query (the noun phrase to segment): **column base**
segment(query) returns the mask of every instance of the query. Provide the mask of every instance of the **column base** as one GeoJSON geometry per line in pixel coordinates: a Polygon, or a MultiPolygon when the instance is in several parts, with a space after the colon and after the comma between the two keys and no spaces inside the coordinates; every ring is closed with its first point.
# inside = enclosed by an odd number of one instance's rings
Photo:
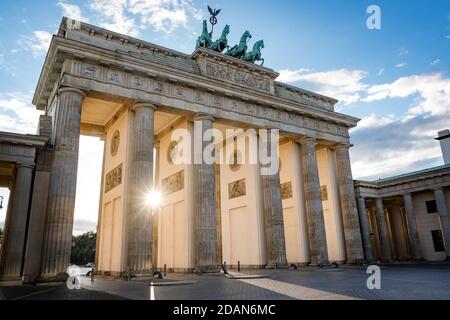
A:
{"type": "Polygon", "coordinates": [[[42,275],[38,277],[35,281],[35,283],[65,283],[69,277],[70,276],[66,273],[61,273],[63,274],[53,275],[42,275]]]}
{"type": "Polygon", "coordinates": [[[8,280],[0,279],[0,287],[20,286],[24,284],[23,283],[21,280],[8,280]]]}
{"type": "Polygon", "coordinates": [[[328,261],[320,263],[311,263],[307,266],[312,267],[320,267],[318,268],[326,267],[330,267],[331,265],[332,264],[328,261]]]}
{"type": "Polygon", "coordinates": [[[208,266],[204,267],[195,267],[193,271],[193,273],[206,274],[210,274],[219,273],[221,272],[221,268],[217,266],[208,266]]]}
{"type": "Polygon", "coordinates": [[[290,266],[286,263],[270,263],[265,266],[265,269],[288,269],[289,267],[290,266]]]}
{"type": "Polygon", "coordinates": [[[9,276],[4,276],[0,277],[0,281],[4,282],[17,281],[22,281],[22,277],[21,279],[20,275],[7,275],[9,276]]]}
{"type": "Polygon", "coordinates": [[[361,259],[355,260],[350,260],[350,259],[346,261],[345,264],[350,265],[362,265],[368,263],[368,260],[361,259]]]}

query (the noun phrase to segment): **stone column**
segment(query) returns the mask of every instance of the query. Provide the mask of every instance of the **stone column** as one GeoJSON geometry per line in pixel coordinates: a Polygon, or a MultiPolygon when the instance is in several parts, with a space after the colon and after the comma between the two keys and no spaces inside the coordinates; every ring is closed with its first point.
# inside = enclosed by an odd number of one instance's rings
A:
{"type": "Polygon", "coordinates": [[[48,199],[47,216],[42,272],[42,278],[49,280],[64,280],[66,276],[66,270],[70,262],[70,258],[76,190],[79,144],[81,112],[82,105],[85,95],[83,91],[73,88],[66,87],[59,90],[58,104],[54,115],[55,119],[54,151],[50,179],[50,183],[48,199]]]}
{"type": "Polygon", "coordinates": [[[407,193],[403,195],[404,205],[408,227],[409,241],[411,249],[411,253],[413,258],[418,260],[422,258],[422,253],[417,230],[416,220],[414,214],[413,206],[412,197],[411,193],[407,193]]]}
{"type": "Polygon", "coordinates": [[[366,208],[365,201],[365,197],[358,197],[358,208],[360,224],[361,228],[362,240],[364,249],[365,259],[370,262],[374,260],[374,254],[371,241],[370,230],[369,219],[366,208]]]}
{"type": "Polygon", "coordinates": [[[130,174],[130,197],[131,201],[130,205],[130,209],[127,215],[128,225],[128,241],[127,270],[137,276],[151,273],[152,269],[152,209],[147,202],[148,193],[152,191],[153,187],[154,140],[154,114],[156,107],[149,103],[138,103],[133,106],[134,116],[131,132],[133,137],[132,148],[130,174]]]}
{"type": "Polygon", "coordinates": [[[448,210],[445,199],[444,192],[442,188],[435,188],[434,191],[435,199],[437,207],[441,222],[443,236],[445,244],[447,255],[447,257],[450,257],[450,219],[448,210]]]}
{"type": "Polygon", "coordinates": [[[392,255],[391,250],[386,221],[384,212],[384,208],[382,198],[376,198],[376,217],[379,236],[382,252],[383,259],[389,261],[392,259],[392,255]]]}
{"type": "MultiPolygon", "coordinates": [[[[31,202],[26,243],[26,248],[24,261],[22,278],[24,283],[35,283],[41,272],[42,258],[42,254],[44,243],[44,238],[46,227],[47,204],[51,169],[51,161],[52,151],[48,145],[42,149],[37,149],[35,160],[36,163],[32,189],[31,202]]],[[[52,135],[52,117],[48,115],[41,115],[39,119],[38,128],[38,135],[45,136],[51,141],[52,135]]]]}
{"type": "Polygon", "coordinates": [[[305,138],[300,140],[303,171],[304,183],[305,203],[307,219],[310,251],[311,265],[329,264],[328,255],[323,210],[317,161],[316,154],[316,141],[312,138],[305,138]]]}
{"type": "Polygon", "coordinates": [[[338,145],[335,149],[336,153],[337,171],[342,212],[343,225],[344,229],[346,251],[347,255],[347,263],[355,263],[364,260],[364,254],[362,244],[361,234],[355,194],[349,154],[349,145],[343,145],[338,145]]]}
{"type": "Polygon", "coordinates": [[[2,250],[4,251],[3,256],[1,275],[1,280],[20,280],[22,271],[22,263],[25,252],[25,245],[29,208],[30,202],[31,188],[33,176],[33,165],[27,164],[18,164],[13,193],[11,209],[8,215],[7,228],[7,235],[5,235],[5,240],[2,250]]]}
{"type": "MultiPolygon", "coordinates": [[[[261,175],[261,179],[263,200],[263,207],[267,256],[268,263],[265,268],[280,268],[287,267],[286,248],[285,243],[284,224],[280,182],[279,167],[274,174],[265,175],[261,175]]],[[[272,159],[279,159],[277,146],[272,150],[270,135],[268,132],[267,138],[260,143],[260,147],[267,148],[266,154],[271,156],[272,159]],[[276,156],[270,155],[274,150],[277,154],[276,156]]]]}
{"type": "MultiPolygon", "coordinates": [[[[336,236],[338,255],[335,257],[335,261],[339,264],[344,264],[347,260],[344,229],[342,217],[341,202],[341,198],[339,192],[339,185],[337,172],[336,157],[336,153],[334,149],[330,148],[326,148],[327,156],[327,162],[329,173],[328,200],[328,206],[334,210],[330,210],[330,214],[334,225],[333,228],[335,230],[336,236]]],[[[327,238],[328,243],[331,242],[327,238]]]]}
{"type": "Polygon", "coordinates": [[[194,193],[195,247],[195,270],[198,272],[218,272],[217,261],[216,203],[215,180],[215,163],[206,163],[203,154],[206,147],[212,143],[212,131],[214,119],[206,115],[199,115],[195,118],[194,127],[194,168],[193,172],[194,180],[194,193]]]}

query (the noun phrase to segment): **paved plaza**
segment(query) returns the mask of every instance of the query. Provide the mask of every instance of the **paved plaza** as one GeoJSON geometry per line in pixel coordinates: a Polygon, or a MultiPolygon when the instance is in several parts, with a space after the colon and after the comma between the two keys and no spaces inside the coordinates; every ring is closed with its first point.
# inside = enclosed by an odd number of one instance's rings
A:
{"type": "Polygon", "coordinates": [[[164,281],[172,285],[149,286],[149,280],[134,281],[130,282],[97,277],[92,284],[89,278],[82,278],[82,290],[69,290],[64,286],[42,286],[0,287],[0,297],[4,299],[65,299],[93,299],[178,300],[246,300],[250,299],[261,300],[295,299],[302,300],[343,300],[366,299],[372,300],[401,299],[450,299],[450,265],[393,265],[381,267],[381,290],[368,290],[366,284],[368,276],[365,268],[351,267],[328,269],[274,270],[244,271],[240,273],[246,275],[263,275],[268,277],[260,278],[248,278],[234,279],[219,275],[179,275],[169,274],[164,281]]]}

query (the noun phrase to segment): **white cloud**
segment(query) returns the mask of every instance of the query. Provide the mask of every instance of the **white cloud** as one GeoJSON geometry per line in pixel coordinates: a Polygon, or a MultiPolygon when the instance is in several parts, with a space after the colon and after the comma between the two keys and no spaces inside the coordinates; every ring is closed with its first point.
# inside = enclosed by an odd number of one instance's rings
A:
{"type": "Polygon", "coordinates": [[[433,139],[438,131],[448,128],[450,123],[450,78],[446,78],[440,73],[415,75],[400,78],[391,83],[371,86],[368,90],[368,96],[362,100],[369,102],[374,102],[386,99],[414,97],[414,101],[406,112],[396,118],[392,115],[384,116],[371,115],[363,118],[357,128],[350,131],[355,147],[352,151],[352,167],[356,177],[374,178],[400,174],[442,164],[441,150],[438,143],[433,139]]]}
{"type": "Polygon", "coordinates": [[[399,51],[398,56],[402,56],[410,54],[408,53],[410,52],[406,49],[403,48],[399,51]]]}
{"type": "Polygon", "coordinates": [[[96,232],[97,223],[96,221],[81,219],[76,219],[75,217],[73,227],[73,235],[77,236],[85,233],[89,231],[93,231],[96,232]]]}
{"type": "Polygon", "coordinates": [[[22,46],[24,50],[31,51],[34,57],[37,57],[47,52],[53,35],[48,32],[44,31],[34,31],[32,36],[25,36],[21,38],[17,43],[22,46]]]}
{"type": "Polygon", "coordinates": [[[403,98],[414,95],[418,95],[417,99],[410,107],[406,116],[422,114],[441,115],[450,115],[450,78],[444,78],[442,74],[438,73],[431,74],[413,75],[406,77],[402,77],[391,83],[371,86],[368,90],[368,95],[362,101],[369,102],[383,100],[389,98],[403,98]]]}
{"type": "Polygon", "coordinates": [[[312,72],[306,68],[294,71],[288,70],[282,70],[279,80],[284,82],[313,85],[318,92],[340,99],[344,105],[359,102],[371,103],[394,98],[400,99],[413,98],[412,102],[404,113],[397,116],[371,114],[363,118],[355,129],[351,129],[351,139],[355,146],[351,151],[353,172],[355,178],[373,179],[395,175],[442,164],[442,159],[439,144],[433,139],[438,131],[448,128],[450,123],[450,79],[439,73],[413,75],[399,78],[392,82],[374,85],[370,85],[364,81],[367,73],[361,70],[354,70],[342,69],[323,72],[312,72]]]}
{"type": "Polygon", "coordinates": [[[447,128],[450,121],[450,115],[429,116],[418,115],[407,118],[401,117],[397,119],[390,117],[377,117],[372,115],[362,120],[362,126],[351,130],[350,134],[354,146],[351,150],[352,169],[355,178],[371,180],[400,174],[435,166],[442,164],[442,157],[439,143],[433,139],[441,129],[447,128]]]}
{"type": "Polygon", "coordinates": [[[354,131],[368,128],[372,128],[385,126],[394,122],[395,120],[393,115],[382,116],[378,116],[374,114],[370,115],[362,118],[357,127],[353,129],[354,131]]]}
{"type": "Polygon", "coordinates": [[[430,64],[434,66],[435,65],[437,65],[440,61],[440,59],[437,59],[433,60],[430,64]]]}
{"type": "Polygon", "coordinates": [[[84,17],[83,16],[81,10],[79,6],[68,3],[63,0],[60,0],[57,4],[57,6],[61,7],[62,11],[63,11],[63,15],[69,18],[80,21],[88,22],[88,18],[84,17]]]}
{"type": "Polygon", "coordinates": [[[378,71],[377,75],[380,76],[384,73],[384,68],[382,68],[378,71]]]}
{"type": "Polygon", "coordinates": [[[287,83],[295,83],[300,86],[304,84],[312,86],[310,89],[325,95],[338,99],[344,105],[349,105],[360,101],[368,103],[393,98],[398,98],[415,97],[414,101],[409,107],[408,111],[405,115],[405,119],[412,116],[421,114],[436,115],[443,114],[448,115],[450,112],[450,78],[446,78],[440,73],[412,75],[406,77],[402,77],[390,83],[371,85],[364,82],[367,72],[360,70],[341,69],[322,72],[312,72],[308,69],[293,70],[281,70],[278,80],[287,83]]]}
{"type": "Polygon", "coordinates": [[[155,31],[161,31],[169,34],[179,27],[186,27],[190,15],[197,20],[202,18],[201,11],[194,7],[191,0],[94,0],[89,7],[100,15],[103,21],[102,26],[117,32],[128,34],[132,36],[137,36],[142,29],[146,29],[148,26],[152,26],[155,31]]]}
{"type": "Polygon", "coordinates": [[[128,4],[128,0],[94,0],[90,5],[91,9],[95,11],[101,15],[104,21],[100,24],[104,27],[113,31],[133,36],[137,36],[139,33],[135,20],[126,16],[125,10],[128,4]]]}
{"type": "Polygon", "coordinates": [[[402,62],[400,63],[395,65],[395,67],[400,68],[402,68],[406,66],[408,64],[406,62],[402,62]]]}
{"type": "Polygon", "coordinates": [[[0,131],[7,131],[21,133],[27,133],[34,134],[36,133],[39,116],[42,112],[37,111],[35,107],[31,105],[32,95],[31,93],[0,93],[0,131]]]}
{"type": "Polygon", "coordinates": [[[357,102],[361,99],[361,94],[368,86],[361,81],[367,76],[367,72],[360,70],[340,69],[323,72],[312,72],[308,69],[300,69],[295,71],[287,70],[280,71],[280,75],[277,80],[288,83],[301,82],[310,84],[313,86],[312,90],[315,90],[320,93],[337,99],[344,104],[347,105],[357,102]]]}

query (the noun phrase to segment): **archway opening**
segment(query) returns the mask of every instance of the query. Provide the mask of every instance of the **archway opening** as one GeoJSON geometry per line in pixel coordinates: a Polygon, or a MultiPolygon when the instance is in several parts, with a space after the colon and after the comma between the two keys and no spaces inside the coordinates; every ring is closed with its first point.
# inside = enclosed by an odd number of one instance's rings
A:
{"type": "Polygon", "coordinates": [[[99,211],[99,207],[103,158],[104,142],[98,137],[80,135],[80,139],[76,194],[72,240],[71,264],[86,268],[86,274],[88,274],[90,269],[94,267],[96,250],[97,226],[99,211]]]}
{"type": "MultiPolygon", "coordinates": [[[[4,236],[5,232],[5,224],[7,211],[9,200],[10,191],[9,189],[4,187],[0,187],[0,254],[2,250],[1,251],[4,236]]],[[[1,255],[0,258],[1,259],[1,255]]],[[[0,261],[1,264],[1,260],[0,261]]]]}

